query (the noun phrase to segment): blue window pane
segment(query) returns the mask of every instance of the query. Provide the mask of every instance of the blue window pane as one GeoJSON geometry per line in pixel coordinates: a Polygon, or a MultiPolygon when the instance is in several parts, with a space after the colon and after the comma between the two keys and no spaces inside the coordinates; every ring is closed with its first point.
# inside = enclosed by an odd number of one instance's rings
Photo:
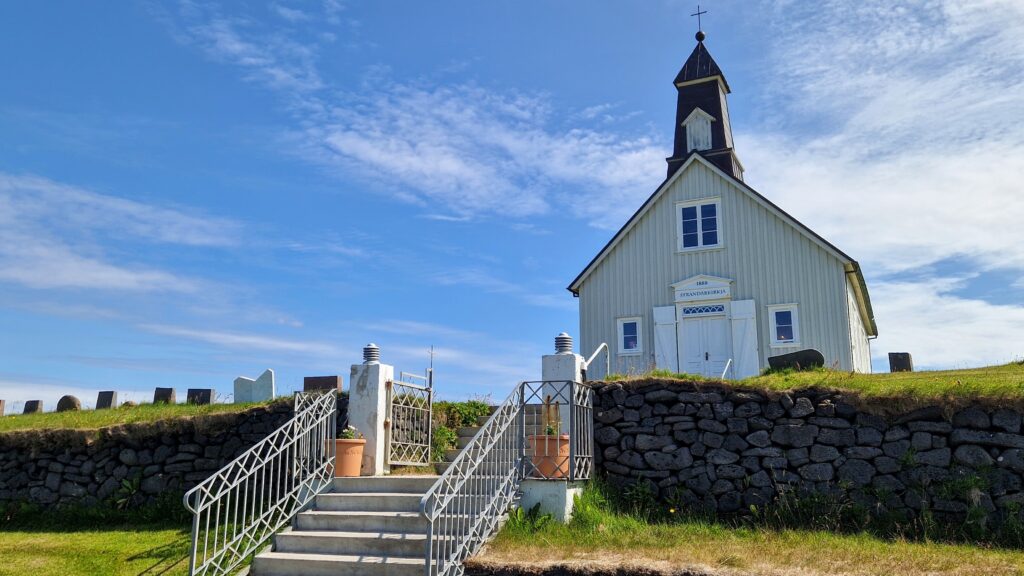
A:
{"type": "Polygon", "coordinates": [[[695,232],[691,234],[683,234],[683,246],[687,248],[692,247],[696,247],[698,244],[698,236],[695,232]]]}
{"type": "Polygon", "coordinates": [[[717,231],[711,231],[709,232],[704,232],[702,236],[704,246],[713,246],[718,244],[717,236],[717,231]]]}
{"type": "Polygon", "coordinates": [[[788,310],[783,311],[779,311],[775,312],[775,317],[776,325],[781,326],[792,326],[792,312],[788,310]]]}
{"type": "Polygon", "coordinates": [[[792,326],[784,326],[780,325],[776,327],[776,340],[782,342],[790,342],[794,340],[793,335],[793,330],[792,326]]]}
{"type": "Polygon", "coordinates": [[[701,206],[701,215],[703,218],[716,217],[716,204],[706,204],[701,206]]]}
{"type": "Polygon", "coordinates": [[[628,336],[637,336],[637,322],[624,322],[623,325],[623,333],[628,336]]]}
{"type": "Polygon", "coordinates": [[[683,232],[685,234],[696,233],[698,230],[698,225],[697,220],[685,220],[682,222],[683,232]]]}
{"type": "Polygon", "coordinates": [[[685,207],[682,210],[682,216],[683,220],[696,220],[697,216],[697,210],[695,206],[685,207]]]}
{"type": "Polygon", "coordinates": [[[701,225],[704,231],[717,230],[717,220],[714,218],[702,218],[701,225]]]}
{"type": "Polygon", "coordinates": [[[637,336],[633,335],[634,336],[624,336],[623,347],[624,350],[637,350],[637,336]]]}

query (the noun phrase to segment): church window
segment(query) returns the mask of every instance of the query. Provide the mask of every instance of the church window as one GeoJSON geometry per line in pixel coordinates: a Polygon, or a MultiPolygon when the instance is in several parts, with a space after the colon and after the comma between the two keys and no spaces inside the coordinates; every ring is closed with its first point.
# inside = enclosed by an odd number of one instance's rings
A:
{"type": "Polygon", "coordinates": [[[776,305],[768,307],[771,327],[771,345],[775,347],[792,346],[799,346],[800,337],[798,319],[798,308],[796,304],[786,304],[784,305],[776,305]]]}
{"type": "Polygon", "coordinates": [[[712,139],[711,122],[715,119],[699,108],[695,108],[693,111],[682,124],[686,132],[687,152],[695,150],[701,151],[712,149],[712,139]]]}
{"type": "Polygon", "coordinates": [[[720,228],[719,224],[720,204],[718,200],[678,204],[678,229],[679,251],[690,250],[703,248],[716,247],[720,245],[720,228]]]}
{"type": "Polygon", "coordinates": [[[623,355],[640,354],[642,351],[641,318],[637,317],[632,317],[628,318],[621,318],[617,320],[618,328],[618,352],[623,355]]]}

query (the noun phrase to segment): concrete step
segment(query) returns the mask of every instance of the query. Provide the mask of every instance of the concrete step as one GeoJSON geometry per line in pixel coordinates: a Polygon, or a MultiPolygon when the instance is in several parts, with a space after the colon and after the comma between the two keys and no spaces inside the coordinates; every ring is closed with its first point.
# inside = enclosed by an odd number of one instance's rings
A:
{"type": "Polygon", "coordinates": [[[458,429],[458,436],[471,438],[479,431],[480,427],[478,425],[473,427],[462,427],[458,429]]]}
{"type": "Polygon", "coordinates": [[[407,532],[412,533],[425,532],[429,522],[417,512],[380,512],[352,511],[330,511],[312,510],[299,513],[292,524],[297,531],[344,531],[349,532],[364,531],[387,532],[407,532]]]}
{"type": "Polygon", "coordinates": [[[340,555],[276,552],[265,552],[255,558],[252,565],[252,575],[257,576],[421,576],[425,569],[425,560],[421,558],[357,555],[340,555]]]}
{"type": "Polygon", "coordinates": [[[425,493],[437,480],[437,476],[431,475],[402,475],[400,476],[382,476],[376,477],[370,476],[335,478],[331,492],[336,493],[425,493]]]}
{"type": "Polygon", "coordinates": [[[329,493],[321,494],[316,497],[315,509],[323,511],[375,511],[398,512],[418,512],[422,493],[396,492],[345,492],[343,493],[329,493]]]}
{"type": "Polygon", "coordinates": [[[424,557],[427,537],[424,533],[383,532],[298,531],[292,531],[279,534],[275,537],[274,551],[279,552],[343,555],[365,555],[424,557]]]}

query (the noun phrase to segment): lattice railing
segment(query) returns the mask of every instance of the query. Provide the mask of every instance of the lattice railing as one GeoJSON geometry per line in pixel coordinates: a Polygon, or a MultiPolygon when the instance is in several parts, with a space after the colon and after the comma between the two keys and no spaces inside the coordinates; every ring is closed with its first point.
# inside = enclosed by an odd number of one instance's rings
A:
{"type": "Polygon", "coordinates": [[[429,521],[426,576],[457,576],[463,573],[463,561],[476,552],[495,533],[504,515],[513,503],[525,476],[536,477],[549,466],[536,466],[535,453],[529,449],[529,436],[547,432],[528,422],[538,413],[536,400],[552,395],[566,399],[565,412],[569,420],[567,436],[570,452],[564,466],[556,461],[556,471],[549,477],[561,480],[586,480],[593,468],[592,415],[592,391],[586,385],[568,381],[555,382],[522,382],[496,410],[455,460],[421,500],[421,514],[429,521]]]}
{"type": "Polygon", "coordinates": [[[427,465],[431,463],[432,405],[432,389],[429,385],[425,386],[399,381],[393,381],[388,384],[388,465],[427,465]]]}
{"type": "Polygon", "coordinates": [[[228,575],[281,529],[319,493],[331,484],[334,472],[337,401],[334,393],[299,394],[295,396],[294,416],[271,434],[185,494],[184,505],[194,514],[189,570],[190,575],[228,575]]]}

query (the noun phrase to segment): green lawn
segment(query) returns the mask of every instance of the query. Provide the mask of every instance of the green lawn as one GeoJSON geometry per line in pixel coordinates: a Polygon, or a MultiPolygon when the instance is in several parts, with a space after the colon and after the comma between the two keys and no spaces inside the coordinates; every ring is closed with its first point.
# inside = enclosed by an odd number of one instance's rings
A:
{"type": "MultiPolygon", "coordinates": [[[[1014,362],[1009,364],[971,369],[893,373],[862,374],[823,369],[801,372],[784,372],[727,382],[732,385],[766,391],[780,392],[813,387],[838,389],[851,392],[854,399],[893,412],[936,401],[947,406],[958,406],[975,401],[989,405],[1024,408],[1024,363],[1014,362]]],[[[621,379],[627,382],[637,382],[651,378],[712,382],[708,379],[682,374],[672,374],[662,371],[655,371],[650,374],[632,377],[611,377],[607,380],[621,379]]]]}
{"type": "MultiPolygon", "coordinates": [[[[132,407],[102,410],[87,410],[59,413],[53,412],[25,415],[15,415],[0,417],[0,433],[17,430],[46,429],[96,429],[115,425],[184,417],[192,417],[212,414],[238,412],[269,403],[257,403],[255,404],[212,404],[208,405],[178,404],[144,404],[132,407]]],[[[280,399],[276,401],[291,401],[280,399]]]]}
{"type": "Polygon", "coordinates": [[[185,529],[141,525],[130,529],[120,527],[91,530],[59,531],[29,530],[0,530],[0,576],[91,576],[184,575],[188,573],[187,560],[191,532],[185,529]]]}
{"type": "Polygon", "coordinates": [[[573,567],[572,573],[586,574],[585,567],[613,569],[624,566],[675,574],[688,570],[698,573],[740,575],[861,576],[887,575],[920,576],[939,574],[961,576],[1024,575],[1024,551],[972,545],[886,539],[865,533],[841,534],[825,531],[732,526],[710,520],[687,519],[647,522],[639,516],[615,512],[602,496],[589,487],[577,504],[575,519],[568,525],[510,519],[498,536],[474,562],[499,566],[516,565],[565,565],[573,567]]]}

